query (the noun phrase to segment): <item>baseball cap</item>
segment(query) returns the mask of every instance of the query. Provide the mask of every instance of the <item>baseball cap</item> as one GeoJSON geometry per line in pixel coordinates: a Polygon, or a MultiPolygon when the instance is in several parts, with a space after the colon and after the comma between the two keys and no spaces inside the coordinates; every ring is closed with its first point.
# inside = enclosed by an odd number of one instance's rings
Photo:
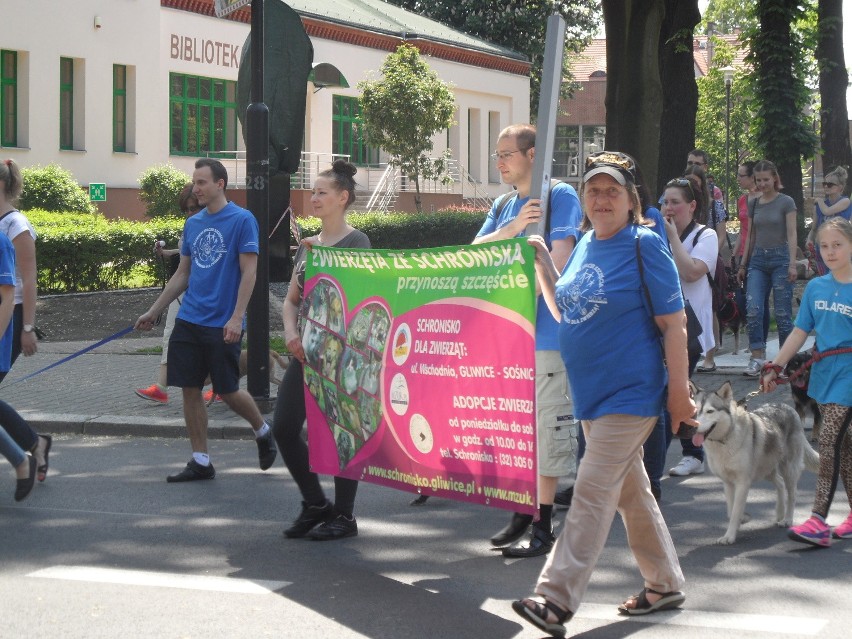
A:
{"type": "Polygon", "coordinates": [[[631,157],[621,152],[604,151],[596,154],[589,155],[586,159],[583,177],[584,182],[599,174],[607,174],[614,178],[617,182],[623,186],[629,182],[635,184],[635,166],[631,157]]]}

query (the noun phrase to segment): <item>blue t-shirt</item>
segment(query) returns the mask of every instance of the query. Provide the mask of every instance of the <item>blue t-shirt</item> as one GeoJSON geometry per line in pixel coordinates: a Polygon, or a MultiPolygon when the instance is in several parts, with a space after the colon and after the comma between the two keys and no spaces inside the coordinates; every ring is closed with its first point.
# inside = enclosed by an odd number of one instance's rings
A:
{"type": "MultiPolygon", "coordinates": [[[[831,273],[814,279],[807,284],[795,322],[796,327],[808,333],[815,330],[817,350],[823,352],[837,348],[852,347],[852,283],[840,284],[831,273]]],[[[812,365],[808,393],[817,403],[836,403],[847,407],[852,406],[852,352],[828,357],[812,365]]]]}
{"type": "Polygon", "coordinates": [[[188,286],[177,317],[185,321],[208,327],[223,327],[232,316],[236,304],[241,275],[239,260],[241,253],[258,253],[258,226],[253,214],[229,201],[226,206],[215,214],[209,214],[206,208],[186,220],[184,228],[181,255],[191,258],[191,268],[188,286]]]}
{"type": "Polygon", "coordinates": [[[636,236],[640,237],[645,280],[652,302],[654,315],[664,315],[678,311],[684,307],[678,274],[672,257],[659,235],[644,227],[629,225],[607,240],[597,240],[593,232],[585,235],[577,245],[556,285],[556,299],[563,318],[559,326],[560,351],[567,369],[574,405],[574,414],[579,419],[595,419],[607,414],[626,414],[643,417],[659,416],[667,381],[658,332],[646,304],[636,260],[636,236]]]}
{"type": "MultiPolygon", "coordinates": [[[[823,204],[827,209],[831,205],[826,197],[823,203],[816,201],[817,225],[817,229],[828,218],[824,215],[821,208],[821,204],[823,204]]],[[[844,210],[835,215],[848,220],[852,219],[852,202],[851,200],[849,206],[844,210]]]]}
{"type": "Polygon", "coordinates": [[[654,222],[654,225],[646,227],[655,232],[664,240],[664,243],[668,248],[669,244],[667,237],[663,218],[659,209],[649,206],[643,210],[643,215],[646,219],[654,222]]]}
{"type": "MultiPolygon", "coordinates": [[[[0,233],[0,285],[9,285],[13,287],[9,294],[14,296],[14,288],[16,283],[15,262],[15,251],[11,242],[5,234],[0,233]]],[[[10,319],[9,323],[0,340],[0,372],[8,372],[11,367],[11,355],[14,336],[14,322],[10,319]]]]}
{"type": "MultiPolygon", "coordinates": [[[[554,240],[562,240],[572,237],[577,241],[581,234],[579,230],[582,218],[582,213],[578,196],[574,188],[567,183],[561,182],[552,187],[550,197],[550,233],[546,240],[549,249],[554,240]]],[[[515,218],[529,198],[519,198],[517,194],[509,194],[495,201],[477,237],[487,235],[503,227],[515,218]],[[503,198],[510,198],[497,216],[497,210],[503,198]]],[[[545,302],[539,297],[537,307],[536,330],[536,350],[559,350],[558,334],[558,324],[554,319],[545,302]]]]}

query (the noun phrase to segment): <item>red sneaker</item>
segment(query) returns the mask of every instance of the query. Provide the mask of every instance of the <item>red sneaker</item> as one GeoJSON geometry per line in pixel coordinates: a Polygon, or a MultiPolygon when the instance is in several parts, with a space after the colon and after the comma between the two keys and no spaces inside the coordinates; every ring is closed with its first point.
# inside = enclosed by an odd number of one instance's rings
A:
{"type": "Polygon", "coordinates": [[[151,386],[145,389],[136,389],[135,392],[139,397],[164,404],[168,403],[168,396],[167,392],[163,390],[156,384],[152,384],[151,386]]]}
{"type": "Polygon", "coordinates": [[[203,394],[203,400],[206,405],[210,405],[215,402],[222,402],[221,398],[218,394],[214,394],[213,388],[211,388],[203,394]]]}

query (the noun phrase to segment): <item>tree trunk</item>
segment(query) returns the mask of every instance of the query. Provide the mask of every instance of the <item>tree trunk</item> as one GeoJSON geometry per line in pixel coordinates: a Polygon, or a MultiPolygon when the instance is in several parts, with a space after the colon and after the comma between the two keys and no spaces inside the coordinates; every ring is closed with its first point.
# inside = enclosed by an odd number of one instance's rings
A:
{"type": "Polygon", "coordinates": [[[659,154],[660,120],[663,108],[658,54],[660,31],[665,10],[664,0],[602,0],[606,33],[607,65],[606,118],[606,145],[608,150],[622,151],[633,155],[644,173],[647,184],[656,186],[659,154]]]}
{"type": "Polygon", "coordinates": [[[422,207],[420,185],[420,174],[416,170],[412,177],[414,178],[415,184],[415,204],[417,213],[422,213],[422,207]]]}
{"type": "MultiPolygon", "coordinates": [[[[694,29],[701,19],[697,0],[665,0],[665,16],[662,23],[659,41],[659,55],[660,77],[662,81],[662,109],[659,145],[659,158],[657,180],[648,184],[652,195],[662,193],[666,181],[681,175],[685,167],[688,153],[695,148],[695,135],[696,113],[698,106],[698,89],[695,77],[693,50],[693,37],[694,29]]],[[[712,158],[716,172],[720,170],[722,158],[712,158]]]]}
{"type": "Polygon", "coordinates": [[[778,168],[785,193],[794,199],[798,210],[798,243],[803,244],[803,197],[801,161],[803,157],[812,157],[814,137],[803,116],[806,99],[806,90],[803,83],[794,71],[796,58],[802,54],[801,45],[797,46],[791,30],[791,24],[802,15],[798,0],[759,0],[757,7],[759,31],[751,43],[756,75],[761,79],[756,86],[758,96],[759,112],[762,123],[760,135],[766,158],[773,161],[778,168]]]}
{"type": "MultiPolygon", "coordinates": [[[[821,104],[821,145],[823,152],[823,175],[838,165],[842,165],[849,169],[852,162],[852,152],[850,148],[849,127],[846,97],[848,78],[845,62],[842,35],[843,31],[842,0],[819,0],[816,55],[819,68],[819,84],[821,104]]],[[[846,194],[852,187],[852,179],[847,183],[846,194]]]]}

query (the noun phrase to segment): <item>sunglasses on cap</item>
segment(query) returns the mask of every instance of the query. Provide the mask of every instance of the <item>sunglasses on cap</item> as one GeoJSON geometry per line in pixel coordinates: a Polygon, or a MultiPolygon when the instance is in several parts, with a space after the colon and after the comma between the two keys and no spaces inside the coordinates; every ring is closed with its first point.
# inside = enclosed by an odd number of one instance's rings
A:
{"type": "Polygon", "coordinates": [[[603,173],[609,175],[618,181],[622,186],[627,182],[636,183],[635,172],[636,168],[632,158],[623,153],[617,152],[604,151],[587,156],[585,163],[585,167],[583,179],[585,181],[596,175],[603,173]]]}

